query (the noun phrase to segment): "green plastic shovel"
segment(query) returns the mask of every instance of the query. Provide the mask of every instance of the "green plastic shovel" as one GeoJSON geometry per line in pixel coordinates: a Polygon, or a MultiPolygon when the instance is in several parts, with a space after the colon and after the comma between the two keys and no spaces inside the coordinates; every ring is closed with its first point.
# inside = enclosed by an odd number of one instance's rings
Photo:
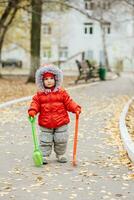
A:
{"type": "Polygon", "coordinates": [[[38,167],[42,165],[43,163],[43,156],[41,150],[39,148],[37,136],[36,132],[35,123],[35,117],[33,118],[34,117],[29,117],[29,121],[31,122],[32,129],[32,133],[34,145],[33,159],[36,166],[38,167]]]}

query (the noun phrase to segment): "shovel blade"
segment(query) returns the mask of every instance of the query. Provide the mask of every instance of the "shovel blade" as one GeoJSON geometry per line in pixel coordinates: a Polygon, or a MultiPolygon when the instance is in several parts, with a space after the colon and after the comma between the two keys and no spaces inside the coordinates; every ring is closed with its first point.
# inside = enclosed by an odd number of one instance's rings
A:
{"type": "Polygon", "coordinates": [[[39,167],[43,164],[43,158],[42,154],[39,150],[35,150],[37,151],[34,151],[33,155],[33,159],[36,166],[39,167]]]}

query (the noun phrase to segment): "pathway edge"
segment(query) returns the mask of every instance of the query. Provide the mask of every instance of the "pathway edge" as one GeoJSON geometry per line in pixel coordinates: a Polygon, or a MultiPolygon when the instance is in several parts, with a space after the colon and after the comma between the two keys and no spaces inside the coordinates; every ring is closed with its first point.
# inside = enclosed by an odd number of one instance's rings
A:
{"type": "MultiPolygon", "coordinates": [[[[26,101],[28,101],[32,99],[32,96],[28,96],[20,98],[5,102],[0,104],[0,110],[2,108],[6,108],[7,106],[11,106],[11,105],[26,101]]],[[[79,88],[87,86],[90,86],[98,84],[98,82],[93,82],[95,83],[85,84],[84,84],[76,86],[68,87],[67,90],[70,90],[79,88]]]]}
{"type": "Polygon", "coordinates": [[[134,143],[131,138],[131,136],[130,136],[128,131],[127,128],[125,120],[126,116],[128,112],[128,110],[130,106],[130,104],[134,101],[134,97],[132,98],[127,102],[122,111],[120,115],[119,123],[119,127],[122,140],[123,140],[124,146],[128,154],[128,155],[132,162],[134,162],[134,143]]]}

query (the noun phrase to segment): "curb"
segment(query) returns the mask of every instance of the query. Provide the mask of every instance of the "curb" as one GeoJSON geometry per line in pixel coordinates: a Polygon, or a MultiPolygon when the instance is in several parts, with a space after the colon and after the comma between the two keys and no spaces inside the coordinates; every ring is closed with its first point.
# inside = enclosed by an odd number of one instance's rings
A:
{"type": "Polygon", "coordinates": [[[120,116],[119,125],[121,137],[123,141],[124,145],[125,148],[128,154],[128,155],[132,162],[134,162],[134,143],[131,138],[128,132],[125,121],[126,116],[130,105],[134,99],[134,97],[128,101],[123,110],[120,116]]]}
{"type": "Polygon", "coordinates": [[[0,104],[0,108],[2,108],[13,105],[13,104],[20,103],[21,102],[30,100],[32,97],[33,96],[28,96],[26,97],[20,98],[9,101],[8,101],[4,103],[0,104]]]}
{"type": "MultiPolygon", "coordinates": [[[[6,106],[10,106],[14,104],[22,102],[31,100],[32,98],[32,96],[25,96],[27,97],[20,98],[5,102],[5,103],[0,104],[0,109],[3,108],[8,107],[6,106]]],[[[85,84],[84,84],[76,86],[68,87],[67,90],[70,90],[79,88],[87,86],[90,86],[98,84],[98,82],[93,82],[95,83],[85,84]]]]}

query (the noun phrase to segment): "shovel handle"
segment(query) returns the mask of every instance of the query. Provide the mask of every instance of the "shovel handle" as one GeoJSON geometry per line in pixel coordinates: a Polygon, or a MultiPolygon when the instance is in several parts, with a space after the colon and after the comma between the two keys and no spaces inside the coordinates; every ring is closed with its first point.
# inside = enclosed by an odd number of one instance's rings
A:
{"type": "Polygon", "coordinates": [[[74,140],[73,153],[73,166],[76,166],[76,154],[77,150],[78,136],[78,130],[79,116],[79,112],[76,113],[75,125],[75,129],[74,140]]]}
{"type": "Polygon", "coordinates": [[[35,117],[33,117],[29,116],[29,120],[31,123],[35,122],[35,117]]]}
{"type": "Polygon", "coordinates": [[[38,142],[36,132],[35,123],[35,119],[36,121],[35,117],[31,117],[30,115],[29,120],[31,124],[32,129],[32,133],[34,144],[35,150],[36,150],[40,149],[38,147],[38,142]]]}

